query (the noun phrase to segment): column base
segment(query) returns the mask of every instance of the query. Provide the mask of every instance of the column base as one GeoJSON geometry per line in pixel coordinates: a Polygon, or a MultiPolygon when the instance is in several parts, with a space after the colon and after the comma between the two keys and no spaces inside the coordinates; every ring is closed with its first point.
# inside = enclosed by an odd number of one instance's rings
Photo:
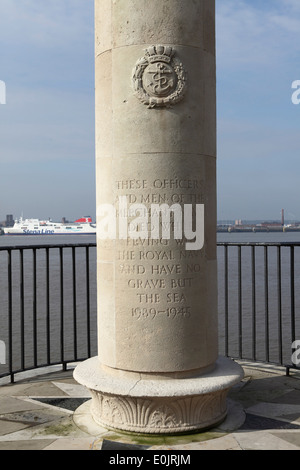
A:
{"type": "Polygon", "coordinates": [[[229,389],[243,378],[243,370],[236,362],[224,357],[219,357],[212,372],[192,378],[174,379],[161,379],[153,380],[141,378],[137,380],[126,376],[126,372],[122,377],[110,375],[102,368],[97,356],[78,365],[74,372],[75,380],[89,389],[92,395],[91,412],[93,418],[96,423],[105,428],[122,431],[146,434],[181,434],[202,431],[220,424],[227,416],[227,396],[229,389]]]}

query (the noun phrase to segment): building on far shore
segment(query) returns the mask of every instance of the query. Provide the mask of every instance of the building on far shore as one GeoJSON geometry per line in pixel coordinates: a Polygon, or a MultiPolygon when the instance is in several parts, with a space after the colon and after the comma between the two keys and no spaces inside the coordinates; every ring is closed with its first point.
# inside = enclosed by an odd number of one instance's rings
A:
{"type": "Polygon", "coordinates": [[[6,220],[1,222],[0,221],[0,226],[5,227],[10,227],[14,226],[14,220],[13,215],[9,214],[7,215],[6,216],[6,220]]]}

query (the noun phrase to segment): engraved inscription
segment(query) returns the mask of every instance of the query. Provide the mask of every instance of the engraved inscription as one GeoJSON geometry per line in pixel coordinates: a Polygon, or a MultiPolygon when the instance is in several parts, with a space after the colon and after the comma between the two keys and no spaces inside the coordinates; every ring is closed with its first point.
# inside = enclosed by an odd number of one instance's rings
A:
{"type": "MultiPolygon", "coordinates": [[[[128,312],[133,320],[141,322],[156,321],[163,318],[172,321],[183,319],[188,319],[193,316],[195,308],[190,301],[199,287],[199,274],[201,270],[201,255],[199,251],[185,250],[186,238],[142,238],[138,237],[134,238],[128,237],[118,241],[118,248],[116,258],[116,267],[119,278],[127,292],[130,305],[128,312]]],[[[156,178],[152,180],[141,179],[120,179],[115,182],[116,195],[126,196],[132,204],[144,204],[144,216],[153,215],[152,208],[156,204],[158,217],[161,217],[160,226],[174,230],[175,218],[173,212],[169,218],[164,218],[164,205],[173,203],[184,204],[202,203],[204,199],[203,183],[201,179],[175,178],[156,178]]],[[[137,216],[128,212],[128,218],[137,216]]],[[[149,228],[151,231],[151,223],[148,223],[149,228]]]]}
{"type": "Polygon", "coordinates": [[[189,318],[191,315],[191,307],[171,307],[166,309],[150,307],[151,308],[143,307],[136,307],[132,309],[132,315],[136,320],[147,319],[153,320],[162,316],[172,319],[179,318],[179,317],[184,318],[189,318]]]}

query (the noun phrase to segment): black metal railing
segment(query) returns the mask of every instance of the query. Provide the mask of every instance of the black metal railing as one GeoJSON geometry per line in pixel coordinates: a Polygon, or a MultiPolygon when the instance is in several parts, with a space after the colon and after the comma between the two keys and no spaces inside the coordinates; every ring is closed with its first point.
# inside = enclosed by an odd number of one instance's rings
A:
{"type": "Polygon", "coordinates": [[[288,373],[290,368],[297,368],[298,364],[292,362],[293,344],[295,340],[300,339],[300,324],[299,320],[300,298],[300,243],[220,243],[218,245],[219,285],[219,317],[220,345],[224,355],[240,359],[264,362],[284,366],[288,373]]]}
{"type": "MultiPolygon", "coordinates": [[[[84,360],[97,354],[96,243],[83,244],[47,245],[0,247],[0,341],[6,345],[6,357],[3,365],[0,357],[0,378],[9,376],[12,383],[17,373],[54,365],[61,365],[65,369],[68,364],[84,360]]],[[[300,243],[220,243],[218,248],[219,316],[219,344],[220,354],[239,359],[270,363],[286,367],[287,372],[298,365],[292,362],[293,344],[300,336],[299,310],[300,306],[300,243]]]]}
{"type": "Polygon", "coordinates": [[[94,242],[87,244],[42,245],[26,246],[0,247],[0,339],[6,347],[4,364],[0,365],[0,377],[10,376],[12,383],[16,374],[30,370],[59,364],[66,368],[68,363],[81,361],[96,353],[96,246],[94,242]]]}

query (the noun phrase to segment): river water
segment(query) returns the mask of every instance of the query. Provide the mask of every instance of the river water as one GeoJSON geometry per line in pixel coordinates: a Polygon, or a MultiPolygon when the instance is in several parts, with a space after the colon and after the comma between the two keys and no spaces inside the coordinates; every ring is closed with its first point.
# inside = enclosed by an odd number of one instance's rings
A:
{"type": "MultiPolygon", "coordinates": [[[[79,360],[88,355],[87,334],[86,269],[86,248],[76,248],[75,270],[76,274],[76,283],[72,277],[72,249],[63,249],[63,303],[61,299],[61,278],[59,249],[51,246],[62,244],[96,243],[95,235],[59,236],[0,236],[0,247],[11,247],[39,245],[51,245],[49,268],[49,307],[47,303],[46,250],[42,249],[36,251],[37,266],[36,281],[33,274],[33,250],[24,250],[23,281],[20,272],[20,253],[18,249],[12,253],[12,313],[13,363],[14,369],[35,366],[33,353],[35,349],[38,365],[46,364],[48,360],[46,344],[49,340],[51,363],[59,362],[62,358],[61,341],[63,340],[63,359],[67,361],[74,358],[75,348],[73,337],[75,332],[77,339],[76,355],[79,360]],[[36,283],[36,298],[32,294],[35,281],[36,283]],[[36,344],[33,332],[35,328],[38,333],[36,344]],[[24,363],[22,363],[22,349],[24,353],[24,363]],[[74,284],[76,289],[76,296],[74,296],[74,284]],[[62,337],[62,321],[64,333],[62,337]],[[22,340],[23,331],[25,340],[22,340]]],[[[277,247],[268,248],[268,283],[265,282],[264,247],[257,247],[255,251],[255,305],[253,302],[251,247],[242,247],[241,285],[239,282],[238,248],[228,247],[228,331],[229,335],[228,354],[236,358],[240,352],[239,339],[242,339],[242,356],[249,360],[254,354],[257,359],[278,362],[278,350],[279,344],[278,321],[282,322],[283,362],[290,363],[292,340],[290,266],[290,249],[286,247],[281,249],[281,313],[278,304],[277,247]],[[254,351],[252,340],[254,331],[256,336],[256,345],[254,351]],[[239,319],[238,311],[242,312],[242,320],[239,319]],[[266,333],[268,343],[266,349],[266,333]]],[[[8,345],[9,324],[8,320],[9,300],[8,267],[8,255],[6,251],[0,251],[0,340],[8,345]]],[[[218,242],[246,243],[257,242],[300,242],[300,233],[218,233],[218,242]]],[[[90,288],[89,293],[91,344],[91,355],[97,353],[96,285],[96,248],[90,248],[89,265],[90,288]]],[[[219,342],[221,355],[225,352],[225,310],[224,247],[220,246],[218,252],[219,314],[219,342]]],[[[300,248],[295,248],[295,333],[300,340],[299,320],[300,298],[300,248]]],[[[0,364],[0,376],[8,371],[8,364],[0,364]]]]}

